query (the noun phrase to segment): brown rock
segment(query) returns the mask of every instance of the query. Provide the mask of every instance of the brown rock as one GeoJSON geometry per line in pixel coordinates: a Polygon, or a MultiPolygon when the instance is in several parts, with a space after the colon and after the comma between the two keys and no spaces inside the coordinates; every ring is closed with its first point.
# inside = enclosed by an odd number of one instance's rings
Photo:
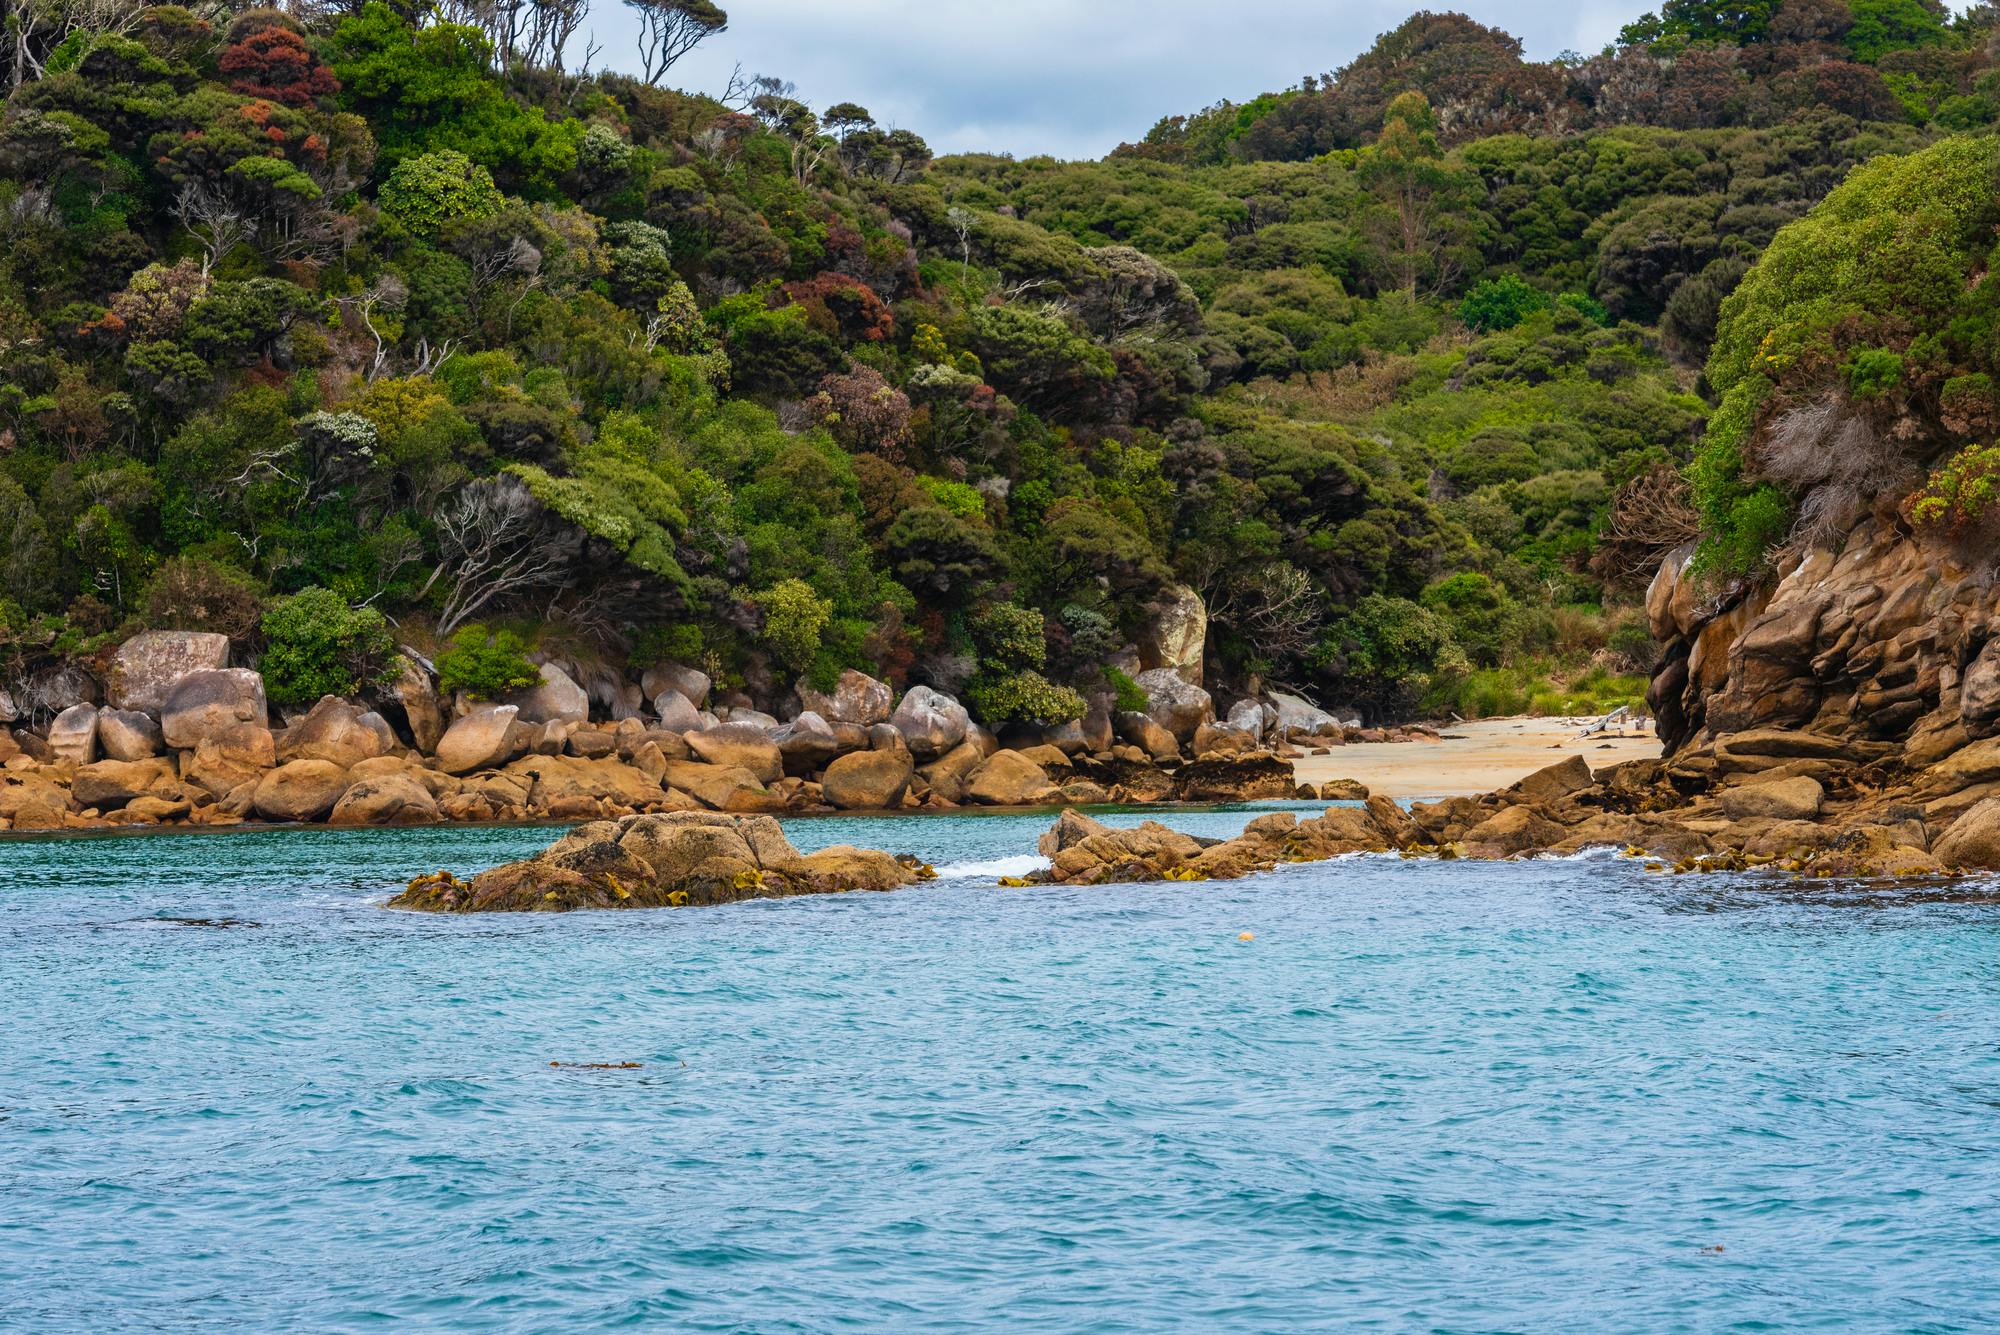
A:
{"type": "Polygon", "coordinates": [[[998,806],[1040,805],[1055,799],[1056,791],[1041,768],[1017,752],[1001,750],[982,763],[967,776],[964,786],[964,800],[982,805],[998,806]]]}
{"type": "Polygon", "coordinates": [[[985,755],[976,744],[969,741],[961,744],[933,763],[922,768],[921,775],[932,791],[944,800],[956,803],[963,800],[964,784],[967,777],[985,761],[985,755]]]}
{"type": "Polygon", "coordinates": [[[342,769],[387,754],[398,745],[393,732],[381,716],[362,709],[335,695],[322,697],[304,717],[287,728],[278,746],[279,760],[324,760],[342,769]]]}
{"type": "Polygon", "coordinates": [[[1200,725],[1214,720],[1214,702],[1207,692],[1172,669],[1160,668],[1141,673],[1135,680],[1138,686],[1147,693],[1149,703],[1146,713],[1179,741],[1191,741],[1200,725]]]}
{"type": "Polygon", "coordinates": [[[528,782],[527,806],[555,814],[559,806],[584,802],[607,803],[638,809],[659,802],[665,794],[659,780],[649,777],[637,768],[611,757],[595,758],[531,756],[511,763],[502,772],[528,782]]]}
{"type": "Polygon", "coordinates": [[[261,819],[280,822],[307,822],[324,820],[351,786],[348,774],[342,767],[325,760],[296,760],[274,769],[259,781],[252,797],[252,808],[261,819]]]}
{"type": "Polygon", "coordinates": [[[1505,790],[1509,795],[1528,802],[1553,804],[1593,786],[1595,781],[1587,760],[1582,755],[1573,755],[1565,760],[1537,771],[1505,790]]]}
{"type": "Polygon", "coordinates": [[[0,774],[0,817],[14,822],[14,828],[57,828],[60,824],[60,815],[70,810],[70,794],[48,777],[35,773],[9,773],[0,774]],[[33,810],[46,810],[57,815],[56,825],[23,826],[20,813],[33,810]]]}
{"type": "Polygon", "coordinates": [[[776,868],[795,891],[807,893],[837,893],[851,891],[888,891],[912,884],[918,879],[917,872],[887,853],[838,844],[776,868]]]}
{"type": "Polygon", "coordinates": [[[657,708],[659,696],[669,691],[679,695],[696,711],[706,704],[712,684],[711,679],[698,670],[677,664],[662,664],[646,670],[642,678],[642,691],[646,698],[654,700],[657,708]]]}
{"type": "Polygon", "coordinates": [[[921,761],[944,755],[964,741],[970,718],[966,708],[952,697],[925,686],[916,686],[906,693],[889,720],[901,735],[913,756],[921,761]]]}
{"type": "Polygon", "coordinates": [[[1802,776],[1769,782],[1752,783],[1724,790],[1720,797],[1723,811],[1731,820],[1740,821],[1761,818],[1784,821],[1811,821],[1821,816],[1826,791],[1816,780],[1802,776]]]}
{"type": "Polygon", "coordinates": [[[1540,815],[1532,806],[1519,805],[1506,808],[1481,822],[1466,833],[1465,841],[1469,856],[1487,858],[1504,858],[1530,851],[1545,850],[1563,841],[1569,835],[1565,829],[1540,815]]]}
{"type": "Polygon", "coordinates": [[[822,783],[823,801],[841,810],[889,810],[900,806],[911,782],[913,771],[909,754],[889,751],[865,751],[840,757],[827,767],[822,783]]]}
{"type": "Polygon", "coordinates": [[[141,761],[159,755],[163,745],[163,736],[159,724],[149,715],[134,711],[106,709],[98,713],[98,742],[100,749],[108,759],[123,761],[141,761]]]}
{"type": "Polygon", "coordinates": [[[1174,800],[1186,802],[1237,802],[1290,799],[1295,795],[1297,786],[1292,764],[1267,752],[1224,758],[1203,758],[1174,770],[1172,779],[1174,800]]]}
{"type": "Polygon", "coordinates": [[[1174,585],[1149,607],[1150,615],[1138,645],[1141,667],[1171,672],[1197,688],[1202,684],[1208,617],[1204,601],[1194,589],[1185,585],[1174,585]]]}
{"type": "Polygon", "coordinates": [[[48,745],[57,760],[87,766],[98,758],[98,709],[92,704],[78,704],[63,710],[51,723],[47,738],[48,745]]]}
{"type": "Polygon", "coordinates": [[[542,680],[537,685],[506,696],[504,702],[517,708],[520,721],[526,723],[568,722],[583,724],[589,720],[589,695],[562,667],[546,662],[538,668],[542,680]]]}
{"type": "Polygon", "coordinates": [[[1054,746],[1045,744],[1020,749],[1019,754],[1042,769],[1048,776],[1055,777],[1068,774],[1074,767],[1069,754],[1054,746]]]}
{"type": "Polygon", "coordinates": [[[664,780],[671,788],[688,794],[704,806],[717,811],[752,812],[780,808],[781,804],[753,774],[738,767],[713,765],[689,761],[668,761],[664,780]]]}
{"type": "Polygon", "coordinates": [[[686,734],[686,740],[697,758],[707,764],[737,768],[750,772],[761,785],[774,782],[785,774],[782,751],[765,730],[750,724],[730,723],[686,734]]]}
{"type": "Polygon", "coordinates": [[[142,795],[132,799],[123,810],[134,816],[156,823],[184,820],[192,813],[191,803],[184,798],[172,798],[148,795],[142,795]]]}
{"type": "Polygon", "coordinates": [[[269,721],[263,681],[258,673],[244,669],[221,668],[192,671],[180,676],[167,691],[161,714],[163,740],[170,749],[189,750],[197,748],[204,739],[240,724],[267,729],[269,721]]]}
{"type": "Polygon", "coordinates": [[[1116,734],[1141,749],[1154,760],[1178,759],[1180,752],[1179,744],[1173,733],[1146,713],[1127,711],[1115,715],[1116,734]]]}
{"type": "Polygon", "coordinates": [[[1936,841],[1932,851],[1939,862],[1951,867],[2000,869],[2000,798],[1985,800],[1959,816],[1941,838],[1936,841]]]}
{"type": "Polygon", "coordinates": [[[274,738],[269,728],[249,723],[239,723],[222,727],[204,736],[192,753],[182,757],[182,778],[220,797],[246,784],[255,782],[277,764],[274,738]]]}
{"type": "Polygon", "coordinates": [[[771,732],[770,739],[778,746],[786,774],[804,776],[824,769],[842,750],[840,739],[833,728],[815,712],[807,711],[771,732]]]}
{"type": "Polygon", "coordinates": [[[510,705],[482,707],[453,722],[438,744],[435,758],[446,773],[461,774],[500,767],[528,748],[532,728],[519,723],[517,707],[510,705]]]}
{"type": "Polygon", "coordinates": [[[1366,801],[1370,795],[1370,790],[1366,785],[1351,779],[1335,779],[1320,785],[1318,792],[1319,801],[1366,801]]]}
{"type": "Polygon", "coordinates": [[[413,778],[400,774],[355,781],[345,792],[329,815],[330,824],[342,826],[382,826],[428,824],[438,820],[438,805],[432,793],[413,778]]]}
{"type": "Polygon", "coordinates": [[[1037,850],[1043,857],[1052,859],[1064,850],[1094,837],[1111,834],[1110,828],[1097,821],[1072,810],[1063,812],[1051,829],[1040,836],[1037,850]]]}
{"type": "Polygon", "coordinates": [[[427,754],[435,751],[446,730],[446,719],[431,676],[416,660],[412,653],[406,652],[402,656],[400,673],[387,689],[387,696],[401,712],[416,749],[427,754]]]}
{"type": "Polygon", "coordinates": [[[78,769],[71,781],[71,795],[80,806],[105,811],[123,807],[139,796],[177,791],[178,787],[172,767],[165,761],[154,759],[131,762],[111,760],[99,761],[78,769]]]}

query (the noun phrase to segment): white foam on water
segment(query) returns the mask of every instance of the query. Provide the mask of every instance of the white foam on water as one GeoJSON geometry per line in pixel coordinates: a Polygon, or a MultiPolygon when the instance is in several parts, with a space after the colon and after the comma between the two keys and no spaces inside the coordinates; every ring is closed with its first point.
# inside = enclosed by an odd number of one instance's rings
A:
{"type": "Polygon", "coordinates": [[[992,860],[952,864],[936,868],[939,879],[999,878],[1008,876],[1019,877],[1047,868],[1050,864],[1049,860],[1036,854],[1024,854],[992,860]]]}

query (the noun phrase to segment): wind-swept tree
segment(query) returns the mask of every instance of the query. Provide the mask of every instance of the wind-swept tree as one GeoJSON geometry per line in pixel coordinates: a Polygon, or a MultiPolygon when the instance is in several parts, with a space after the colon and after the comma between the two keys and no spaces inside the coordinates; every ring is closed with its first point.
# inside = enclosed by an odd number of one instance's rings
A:
{"type": "Polygon", "coordinates": [[[708,38],[725,30],[729,21],[726,12],[708,0],[624,0],[640,17],[639,51],[645,83],[657,86],[672,66],[708,38]]]}

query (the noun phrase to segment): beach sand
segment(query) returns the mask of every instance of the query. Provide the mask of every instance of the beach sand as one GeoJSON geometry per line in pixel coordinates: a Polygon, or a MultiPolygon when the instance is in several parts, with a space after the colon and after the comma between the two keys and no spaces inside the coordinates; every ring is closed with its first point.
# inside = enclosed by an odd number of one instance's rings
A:
{"type": "Polygon", "coordinates": [[[1427,799],[1484,793],[1507,785],[1573,754],[1582,755],[1593,768],[1659,755],[1661,746],[1649,727],[1641,733],[1635,726],[1584,739],[1578,734],[1592,719],[1512,718],[1453,724],[1444,730],[1447,740],[1351,744],[1334,748],[1325,756],[1305,756],[1294,762],[1299,781],[1318,785],[1334,779],[1353,779],[1367,785],[1371,791],[1397,799],[1427,799]]]}

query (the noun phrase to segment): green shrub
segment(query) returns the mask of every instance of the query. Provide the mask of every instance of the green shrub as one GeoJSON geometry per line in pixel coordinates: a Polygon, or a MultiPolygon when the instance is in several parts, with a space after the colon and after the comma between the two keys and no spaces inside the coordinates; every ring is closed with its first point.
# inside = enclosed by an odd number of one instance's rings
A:
{"type": "Polygon", "coordinates": [[[1081,718],[1089,706],[1077,691],[1052,684],[1037,671],[1019,671],[1010,673],[993,673],[976,679],[968,689],[967,699],[974,713],[989,727],[996,728],[1010,722],[1052,725],[1081,718]]]}
{"type": "Polygon", "coordinates": [[[333,591],[315,585],[278,602],[263,618],[262,626],[267,642],[261,663],[268,698],[278,704],[310,703],[326,695],[349,695],[393,677],[399,666],[394,639],[382,614],[369,608],[355,609],[333,591]]]}
{"type": "Polygon", "coordinates": [[[532,687],[540,681],[540,672],[526,656],[524,640],[513,632],[503,629],[490,632],[482,625],[472,624],[458,630],[450,647],[437,655],[436,664],[439,691],[448,696],[462,691],[475,699],[492,699],[510,691],[532,687]]]}
{"type": "Polygon", "coordinates": [[[1451,637],[1477,664],[1490,667],[1498,665],[1520,642],[1522,630],[1517,606],[1502,587],[1485,574],[1462,572],[1438,580],[1424,590],[1420,601],[1424,608],[1442,617],[1451,630],[1451,637]]]}
{"type": "Polygon", "coordinates": [[[1530,316],[1551,306],[1550,296],[1518,276],[1512,274],[1479,282],[1459,303],[1456,314],[1461,323],[1478,332],[1493,332],[1512,329],[1530,316]]]}
{"type": "Polygon", "coordinates": [[[776,660],[792,671],[804,671],[812,665],[820,650],[822,635],[834,615],[832,605],[802,580],[791,577],[754,596],[754,601],[764,612],[763,638],[776,660]]]}
{"type": "Polygon", "coordinates": [[[442,150],[403,159],[395,165],[378,193],[378,204],[383,213],[399,222],[414,235],[426,239],[434,238],[449,223],[479,221],[499,213],[503,200],[488,169],[456,151],[442,150]]]}
{"type": "Polygon", "coordinates": [[[1960,451],[1932,474],[1926,483],[1905,502],[1905,510],[1916,529],[1962,539],[1984,531],[1995,515],[1994,501],[2000,498],[2000,446],[1971,446],[1960,451]]]}
{"type": "Polygon", "coordinates": [[[1146,691],[1131,677],[1116,667],[1106,667],[1105,675],[1115,694],[1115,708],[1120,712],[1144,712],[1150,707],[1150,699],[1146,691]]]}

